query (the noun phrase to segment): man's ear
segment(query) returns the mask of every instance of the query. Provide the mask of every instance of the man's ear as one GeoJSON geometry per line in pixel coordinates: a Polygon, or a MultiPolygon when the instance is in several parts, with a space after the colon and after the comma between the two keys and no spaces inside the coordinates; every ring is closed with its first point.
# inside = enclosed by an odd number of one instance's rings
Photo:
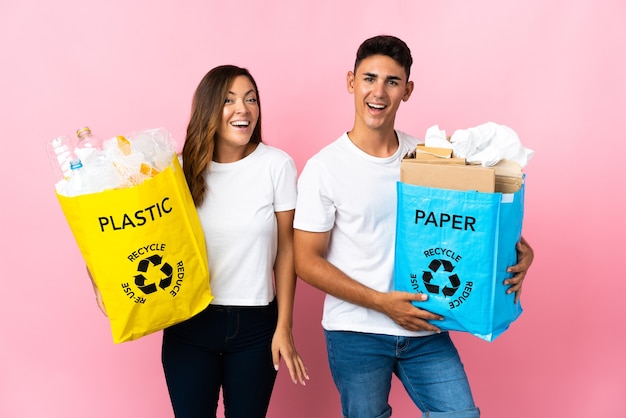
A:
{"type": "Polygon", "coordinates": [[[405,93],[402,99],[402,100],[406,102],[410,97],[412,93],[414,88],[414,85],[413,81],[408,81],[405,88],[405,93]]]}
{"type": "Polygon", "coordinates": [[[354,84],[355,76],[353,72],[351,71],[349,71],[346,76],[347,88],[348,91],[351,95],[354,91],[354,84]]]}

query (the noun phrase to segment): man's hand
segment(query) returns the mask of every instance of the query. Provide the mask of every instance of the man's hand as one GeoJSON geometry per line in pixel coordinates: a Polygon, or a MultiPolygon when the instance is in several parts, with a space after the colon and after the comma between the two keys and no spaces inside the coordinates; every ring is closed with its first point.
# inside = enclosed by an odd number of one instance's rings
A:
{"type": "Polygon", "coordinates": [[[428,320],[441,320],[444,318],[439,315],[417,308],[412,302],[422,302],[428,299],[426,294],[415,294],[408,292],[393,291],[392,293],[380,293],[379,310],[388,316],[395,322],[404,328],[411,331],[427,331],[440,332],[440,329],[426,321],[428,320]]]}
{"type": "Polygon", "coordinates": [[[534,256],[534,251],[522,236],[520,242],[517,243],[516,248],[518,256],[518,260],[517,264],[508,268],[507,272],[514,273],[513,277],[504,281],[505,285],[510,286],[507,290],[507,294],[514,292],[516,293],[515,298],[515,303],[518,303],[520,299],[522,289],[522,285],[528,270],[533,262],[534,256]]]}

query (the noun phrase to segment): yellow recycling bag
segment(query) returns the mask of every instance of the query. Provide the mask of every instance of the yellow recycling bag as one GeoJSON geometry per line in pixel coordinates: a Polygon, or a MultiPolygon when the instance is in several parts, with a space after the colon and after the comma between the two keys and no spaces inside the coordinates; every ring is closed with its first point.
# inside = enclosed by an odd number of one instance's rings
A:
{"type": "Polygon", "coordinates": [[[102,295],[115,343],[130,341],[188,319],[206,308],[213,298],[210,289],[207,256],[203,231],[178,158],[174,155],[171,166],[136,186],[71,197],[56,194],[72,232],[94,280],[102,295]]]}

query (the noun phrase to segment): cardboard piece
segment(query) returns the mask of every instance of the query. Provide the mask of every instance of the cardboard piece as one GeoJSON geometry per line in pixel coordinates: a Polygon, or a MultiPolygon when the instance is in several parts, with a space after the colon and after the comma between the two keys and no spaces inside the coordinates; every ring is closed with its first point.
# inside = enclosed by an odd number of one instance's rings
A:
{"type": "Polygon", "coordinates": [[[468,164],[464,158],[458,158],[454,157],[444,158],[430,154],[426,153],[417,153],[414,159],[408,160],[412,161],[424,163],[443,164],[452,164],[463,165],[468,164]]]}
{"type": "Polygon", "coordinates": [[[472,190],[489,193],[497,192],[504,193],[515,193],[523,186],[523,175],[521,167],[513,161],[503,160],[493,167],[483,167],[479,165],[465,164],[465,159],[455,158],[441,158],[430,154],[417,152],[406,157],[401,163],[401,172],[400,181],[414,185],[465,191],[472,190]]]}
{"type": "Polygon", "coordinates": [[[416,154],[426,154],[442,158],[451,158],[453,152],[452,148],[432,147],[426,146],[423,144],[418,144],[415,149],[416,154]]]}
{"type": "Polygon", "coordinates": [[[523,186],[523,175],[521,166],[513,161],[507,160],[503,160],[494,166],[496,183],[495,191],[503,193],[515,193],[523,186]]]}
{"type": "Polygon", "coordinates": [[[401,167],[400,182],[416,185],[447,189],[465,191],[475,190],[480,192],[493,193],[495,190],[495,170],[492,168],[484,168],[480,166],[452,164],[437,164],[420,162],[414,159],[406,159],[401,162],[401,167]]]}

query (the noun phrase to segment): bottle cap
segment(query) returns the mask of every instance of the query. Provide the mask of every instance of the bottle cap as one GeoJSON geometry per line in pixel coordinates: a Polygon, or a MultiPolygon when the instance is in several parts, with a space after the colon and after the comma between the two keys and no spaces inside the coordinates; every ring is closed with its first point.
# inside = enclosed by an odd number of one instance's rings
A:
{"type": "Polygon", "coordinates": [[[79,159],[74,160],[70,161],[70,169],[73,170],[79,169],[83,167],[82,161],[79,159]]]}
{"type": "Polygon", "coordinates": [[[82,137],[83,134],[87,133],[91,133],[91,129],[88,127],[83,127],[79,129],[78,129],[76,133],[79,138],[82,137]]]}

